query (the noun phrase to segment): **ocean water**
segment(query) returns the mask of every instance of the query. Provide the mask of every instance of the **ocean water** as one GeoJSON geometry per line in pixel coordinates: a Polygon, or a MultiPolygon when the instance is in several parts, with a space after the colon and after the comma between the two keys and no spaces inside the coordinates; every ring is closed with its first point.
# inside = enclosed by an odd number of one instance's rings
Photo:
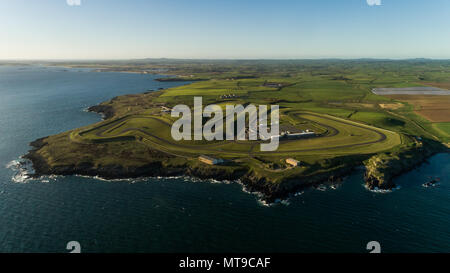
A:
{"type": "Polygon", "coordinates": [[[285,202],[271,206],[262,205],[256,195],[246,193],[238,183],[214,183],[183,178],[152,178],[129,181],[105,181],[77,176],[44,178],[33,182],[14,178],[17,172],[13,165],[29,148],[28,143],[34,139],[100,121],[99,115],[82,111],[88,107],[118,95],[174,86],[182,83],[164,83],[153,81],[158,76],[123,73],[97,73],[84,69],[70,69],[36,66],[30,67],[0,66],[0,252],[68,252],[65,245],[70,241],[79,241],[82,252],[368,252],[365,245],[370,241],[379,241],[382,252],[450,252],[450,154],[439,154],[430,159],[429,163],[398,178],[396,182],[401,188],[388,193],[376,193],[364,189],[362,172],[356,172],[335,189],[309,190],[285,202]],[[429,176],[440,177],[441,183],[435,187],[425,188],[421,185],[427,181],[429,176]]]}

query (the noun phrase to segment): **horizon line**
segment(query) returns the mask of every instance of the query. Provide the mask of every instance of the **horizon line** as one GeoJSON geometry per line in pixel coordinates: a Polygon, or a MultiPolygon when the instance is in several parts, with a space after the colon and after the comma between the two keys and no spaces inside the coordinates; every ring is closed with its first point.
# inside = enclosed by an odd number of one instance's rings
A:
{"type": "Polygon", "coordinates": [[[155,60],[181,60],[204,61],[266,61],[284,61],[307,60],[350,60],[390,60],[395,61],[418,60],[445,61],[450,60],[450,58],[437,58],[421,57],[399,58],[365,57],[346,58],[338,57],[329,57],[307,58],[183,58],[161,57],[148,57],[144,58],[98,58],[100,59],[93,58],[89,58],[85,59],[81,58],[72,59],[68,58],[58,58],[54,59],[46,58],[15,59],[0,59],[0,62],[57,62],[72,61],[76,62],[85,61],[132,61],[155,60]]]}

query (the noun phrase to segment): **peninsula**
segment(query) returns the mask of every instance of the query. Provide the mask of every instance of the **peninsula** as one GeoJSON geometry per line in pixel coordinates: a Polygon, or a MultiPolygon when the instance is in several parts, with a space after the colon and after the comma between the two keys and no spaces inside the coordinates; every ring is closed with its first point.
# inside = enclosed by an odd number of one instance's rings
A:
{"type": "Polygon", "coordinates": [[[137,65],[133,63],[54,63],[50,64],[74,67],[91,67],[100,71],[113,71],[168,75],[167,80],[163,77],[158,81],[186,81],[186,85],[163,90],[119,96],[88,109],[104,115],[104,121],[39,139],[31,143],[33,149],[24,157],[32,161],[37,176],[54,174],[99,176],[108,179],[182,175],[220,180],[240,180],[248,190],[260,192],[268,202],[288,196],[306,187],[326,182],[336,183],[359,166],[365,166],[365,180],[369,189],[389,189],[395,187],[393,178],[425,161],[432,154],[448,151],[450,136],[450,117],[432,109],[420,112],[433,102],[450,109],[450,96],[439,94],[440,100],[434,99],[431,87],[444,89],[449,86],[450,62],[440,61],[329,60],[267,61],[174,61],[166,60],[145,60],[137,65]],[[235,140],[231,141],[181,140],[176,142],[171,136],[171,127],[176,119],[171,116],[171,109],[180,103],[192,107],[195,96],[202,97],[204,104],[216,104],[224,109],[228,105],[279,105],[280,144],[276,151],[259,151],[262,140],[248,141],[235,140]],[[376,88],[401,88],[420,91],[422,87],[430,93],[410,94],[394,93],[377,95],[376,88]],[[421,96],[419,101],[413,96],[421,96]]]}

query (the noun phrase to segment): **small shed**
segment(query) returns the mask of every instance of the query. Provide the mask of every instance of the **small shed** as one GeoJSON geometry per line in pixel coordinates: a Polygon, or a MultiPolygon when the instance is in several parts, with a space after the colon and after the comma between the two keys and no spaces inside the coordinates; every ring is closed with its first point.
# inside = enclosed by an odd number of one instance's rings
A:
{"type": "Polygon", "coordinates": [[[292,158],[288,158],[287,160],[286,158],[286,163],[295,167],[301,166],[299,165],[302,163],[299,163],[301,162],[292,158]]]}
{"type": "Polygon", "coordinates": [[[202,154],[199,158],[199,162],[200,161],[206,164],[211,165],[218,165],[223,163],[224,161],[222,159],[214,158],[209,156],[203,155],[202,154]]]}

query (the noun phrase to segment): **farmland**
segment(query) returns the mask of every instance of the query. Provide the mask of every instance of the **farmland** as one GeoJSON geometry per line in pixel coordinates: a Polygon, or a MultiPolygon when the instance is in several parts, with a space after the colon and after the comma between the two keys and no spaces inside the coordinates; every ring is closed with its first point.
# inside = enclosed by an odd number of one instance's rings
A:
{"type": "Polygon", "coordinates": [[[395,100],[406,102],[414,107],[414,112],[424,117],[431,122],[450,122],[450,96],[419,95],[389,95],[388,97],[395,100]]]}

